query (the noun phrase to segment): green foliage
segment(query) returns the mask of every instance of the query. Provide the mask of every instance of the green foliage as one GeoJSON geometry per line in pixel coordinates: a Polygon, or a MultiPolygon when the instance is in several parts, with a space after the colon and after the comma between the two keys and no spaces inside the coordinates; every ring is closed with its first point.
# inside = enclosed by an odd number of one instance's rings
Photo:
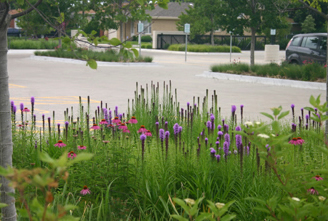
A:
{"type": "Polygon", "coordinates": [[[152,44],[150,43],[146,43],[148,44],[143,44],[142,43],[141,48],[152,49],[152,44]]]}
{"type": "Polygon", "coordinates": [[[288,79],[308,81],[323,81],[326,76],[326,68],[318,63],[307,63],[303,65],[284,64],[280,65],[274,63],[262,65],[254,65],[250,67],[248,64],[236,63],[232,64],[226,64],[214,65],[210,67],[213,72],[218,72],[238,74],[242,74],[255,75],[259,76],[268,77],[288,79]]]}
{"type": "MultiPolygon", "coordinates": [[[[202,45],[190,45],[190,43],[187,47],[187,51],[192,52],[230,52],[230,46],[220,46],[202,45]]],[[[185,51],[185,44],[173,44],[168,47],[168,50],[175,51],[185,51]]],[[[239,47],[233,46],[232,48],[232,52],[236,52],[240,53],[241,51],[239,47]]]]}
{"type": "Polygon", "coordinates": [[[314,19],[312,16],[313,15],[308,15],[302,24],[302,32],[307,33],[309,33],[315,30],[315,26],[314,19]]]}
{"type": "MultiPolygon", "coordinates": [[[[58,46],[58,41],[52,40],[54,39],[50,39],[47,41],[44,39],[32,40],[14,39],[9,41],[8,42],[8,47],[11,49],[53,49],[58,46]]],[[[67,45],[63,45],[63,48],[67,48],[67,45]]]]}
{"type": "MultiPolygon", "coordinates": [[[[143,35],[145,36],[141,36],[141,42],[152,42],[152,37],[149,35],[143,35]]],[[[138,41],[138,36],[136,36],[135,41],[139,42],[138,41]]]]}

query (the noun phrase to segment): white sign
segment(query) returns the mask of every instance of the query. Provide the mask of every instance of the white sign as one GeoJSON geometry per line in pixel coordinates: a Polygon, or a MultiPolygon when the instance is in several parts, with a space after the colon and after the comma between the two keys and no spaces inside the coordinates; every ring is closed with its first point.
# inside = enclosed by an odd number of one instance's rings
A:
{"type": "Polygon", "coordinates": [[[138,24],[138,32],[143,32],[144,28],[144,24],[140,22],[138,24]]]}
{"type": "Polygon", "coordinates": [[[276,35],[276,29],[271,29],[270,32],[271,35],[276,35]]]}
{"type": "Polygon", "coordinates": [[[184,26],[184,32],[186,33],[190,33],[190,24],[186,23],[184,26]]]}

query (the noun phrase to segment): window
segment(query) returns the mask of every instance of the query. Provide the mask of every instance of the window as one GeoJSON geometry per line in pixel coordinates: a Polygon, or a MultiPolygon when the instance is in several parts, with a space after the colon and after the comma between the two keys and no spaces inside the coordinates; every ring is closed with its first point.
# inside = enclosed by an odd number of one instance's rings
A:
{"type": "Polygon", "coordinates": [[[134,34],[134,23],[135,25],[134,21],[131,21],[131,36],[135,35],[134,34]]]}
{"type": "Polygon", "coordinates": [[[326,39],[325,37],[321,39],[320,44],[320,50],[327,50],[327,37],[326,39]]]}
{"type": "Polygon", "coordinates": [[[300,42],[302,38],[301,37],[297,37],[295,38],[294,38],[291,44],[293,46],[299,46],[300,44],[300,42]]]}
{"type": "Polygon", "coordinates": [[[144,26],[144,28],[143,33],[146,34],[151,34],[151,23],[150,23],[147,21],[142,21],[142,22],[144,26]]]}
{"type": "Polygon", "coordinates": [[[317,37],[304,37],[302,43],[302,47],[310,48],[312,49],[316,49],[319,41],[319,38],[317,37]]]}

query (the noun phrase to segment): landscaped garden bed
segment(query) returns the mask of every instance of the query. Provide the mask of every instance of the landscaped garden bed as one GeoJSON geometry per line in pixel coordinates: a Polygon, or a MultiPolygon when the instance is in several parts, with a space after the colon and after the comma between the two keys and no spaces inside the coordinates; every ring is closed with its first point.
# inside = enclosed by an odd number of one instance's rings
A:
{"type": "MultiPolygon", "coordinates": [[[[11,49],[56,49],[54,48],[58,47],[58,40],[51,39],[51,38],[47,40],[45,39],[25,39],[27,40],[20,38],[11,38],[9,39],[8,40],[8,48],[11,49]]],[[[66,44],[61,47],[66,48],[67,48],[66,44]]]]}
{"type": "MultiPolygon", "coordinates": [[[[230,52],[230,46],[225,46],[227,45],[222,46],[222,45],[217,46],[205,45],[196,45],[190,44],[188,45],[187,46],[187,51],[192,52],[230,52]]],[[[171,44],[173,45],[169,45],[168,50],[173,51],[185,51],[185,44],[171,44]]],[[[235,52],[240,53],[241,51],[241,49],[236,46],[232,46],[232,52],[237,53],[235,52]]]]}
{"type": "MultiPolygon", "coordinates": [[[[80,217],[81,220],[173,220],[180,215],[179,220],[192,220],[201,215],[208,218],[199,220],[242,220],[301,220],[306,219],[326,220],[327,216],[326,198],[328,194],[327,150],[325,144],[322,126],[325,120],[325,105],[321,105],[318,97],[309,99],[314,108],[296,107],[291,103],[291,110],[282,110],[280,106],[262,114],[268,117],[268,123],[244,119],[243,114],[248,108],[242,104],[232,105],[230,116],[221,116],[216,91],[212,96],[207,93],[204,99],[195,98],[186,104],[179,104],[176,90],[172,93],[171,84],[164,84],[162,89],[158,83],[145,88],[140,88],[136,85],[135,97],[128,101],[128,110],[122,110],[118,107],[108,107],[105,102],[101,102],[96,110],[91,110],[89,101],[85,107],[80,100],[80,110],[66,109],[64,114],[65,124],[58,124],[53,116],[34,116],[34,110],[37,105],[37,99],[31,97],[31,104],[16,104],[12,101],[12,122],[14,149],[13,164],[16,168],[32,170],[40,167],[50,171],[54,168],[66,168],[68,173],[62,173],[56,177],[59,181],[53,182],[41,177],[48,173],[26,180],[31,183],[23,188],[24,196],[27,203],[31,204],[33,199],[37,199],[40,203],[42,212],[43,204],[50,214],[58,212],[58,205],[72,204],[76,207],[66,207],[68,216],[80,217]],[[91,160],[82,160],[86,153],[94,154],[91,160]],[[37,186],[48,182],[47,191],[37,186]],[[71,165],[77,160],[81,161],[71,165]]],[[[25,207],[22,198],[17,200],[17,208],[25,207]]],[[[33,215],[38,205],[34,200],[32,210],[33,215]]],[[[22,208],[18,214],[19,219],[26,213],[22,208]]]]}
{"type": "Polygon", "coordinates": [[[153,57],[145,56],[146,57],[141,56],[137,57],[138,58],[132,57],[126,58],[128,57],[123,56],[114,50],[107,50],[104,52],[98,52],[79,48],[73,51],[60,49],[52,51],[42,51],[44,52],[36,51],[34,54],[37,56],[44,56],[55,57],[64,58],[81,59],[85,57],[89,59],[93,59],[97,61],[116,62],[152,62],[153,57]]]}
{"type": "Polygon", "coordinates": [[[262,65],[255,65],[251,66],[247,64],[242,63],[224,64],[215,65],[211,66],[211,72],[217,72],[228,73],[246,75],[266,77],[275,78],[287,79],[307,81],[321,82],[325,82],[326,74],[326,67],[320,64],[316,63],[307,63],[303,65],[288,64],[284,62],[280,65],[274,63],[262,65]]]}

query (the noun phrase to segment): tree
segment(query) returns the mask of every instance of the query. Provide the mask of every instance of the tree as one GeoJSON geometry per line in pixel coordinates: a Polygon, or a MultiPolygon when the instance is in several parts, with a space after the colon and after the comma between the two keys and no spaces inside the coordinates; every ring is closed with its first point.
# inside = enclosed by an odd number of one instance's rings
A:
{"type": "MultiPolygon", "coordinates": [[[[42,0],[38,0],[33,6],[23,11],[13,15],[9,14],[9,0],[0,0],[0,166],[5,167],[12,166],[12,160],[13,146],[12,141],[11,118],[10,103],[8,82],[7,59],[7,53],[8,49],[7,42],[7,29],[11,20],[27,14],[32,11],[34,7],[36,7],[41,4],[42,0]]],[[[16,214],[15,203],[14,198],[9,194],[14,192],[14,189],[8,185],[8,180],[1,176],[1,203],[5,203],[9,206],[2,208],[3,221],[12,221],[16,220],[16,214]]]]}
{"type": "MultiPolygon", "coordinates": [[[[326,22],[328,22],[328,14],[322,12],[320,3],[327,2],[328,2],[328,0],[296,0],[300,3],[307,8],[318,14],[324,18],[325,18],[326,22]]],[[[326,100],[327,104],[326,105],[328,104],[328,68],[326,68],[326,100]]],[[[325,125],[325,139],[327,145],[328,137],[328,120],[326,120],[325,125]]],[[[328,48],[327,46],[326,59],[326,64],[328,64],[328,48]]],[[[328,35],[328,24],[327,26],[327,37],[328,35]]],[[[328,116],[328,110],[326,113],[326,116],[328,116]]]]}
{"type": "Polygon", "coordinates": [[[302,31],[305,33],[309,33],[315,30],[315,26],[314,19],[311,15],[308,15],[302,24],[302,31]]]}
{"type": "Polygon", "coordinates": [[[225,10],[222,21],[223,21],[223,25],[227,31],[236,31],[240,32],[240,30],[250,29],[251,33],[251,47],[250,64],[254,65],[255,38],[255,33],[261,33],[265,27],[269,27],[273,29],[281,28],[282,23],[282,14],[278,11],[274,1],[270,0],[223,0],[224,4],[221,5],[225,10]]]}
{"type": "Polygon", "coordinates": [[[178,29],[183,31],[184,23],[191,23],[191,38],[198,34],[204,34],[210,31],[211,41],[211,45],[214,45],[214,32],[220,28],[220,20],[222,12],[222,7],[220,7],[223,1],[219,0],[192,0],[193,6],[191,6],[186,10],[186,14],[182,13],[179,17],[180,20],[177,23],[178,29]]]}

